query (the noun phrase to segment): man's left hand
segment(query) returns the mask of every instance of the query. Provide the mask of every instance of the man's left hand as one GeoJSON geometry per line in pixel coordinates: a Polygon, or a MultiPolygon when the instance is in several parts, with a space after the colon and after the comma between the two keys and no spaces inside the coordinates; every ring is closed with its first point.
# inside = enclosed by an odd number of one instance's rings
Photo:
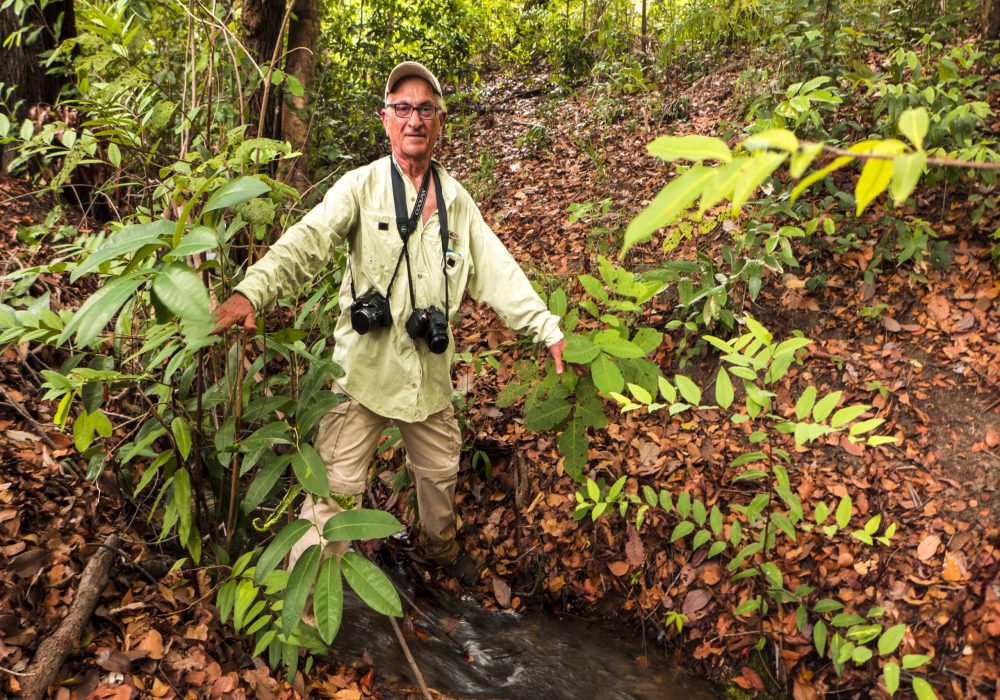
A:
{"type": "Polygon", "coordinates": [[[563,352],[566,345],[566,340],[562,339],[548,348],[550,352],[555,364],[556,373],[560,375],[564,372],[564,367],[562,359],[563,352]]]}

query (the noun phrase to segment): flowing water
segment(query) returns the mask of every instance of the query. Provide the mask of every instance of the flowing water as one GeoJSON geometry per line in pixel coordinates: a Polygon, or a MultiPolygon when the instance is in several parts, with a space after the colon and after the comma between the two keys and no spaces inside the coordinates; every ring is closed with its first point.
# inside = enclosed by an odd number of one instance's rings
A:
{"type": "MultiPolygon", "coordinates": [[[[413,601],[406,623],[401,623],[410,650],[429,688],[454,698],[540,699],[551,700],[586,698],[590,700],[707,700],[719,697],[708,682],[694,677],[670,659],[654,640],[645,645],[624,625],[540,612],[513,613],[486,611],[470,600],[460,600],[425,590],[414,594],[412,589],[404,594],[413,601]],[[639,664],[640,656],[649,660],[639,664]]],[[[346,596],[343,624],[332,649],[335,656],[355,659],[367,652],[385,685],[391,689],[394,680],[406,687],[417,687],[389,621],[368,608],[353,595],[346,596]]],[[[387,697],[402,697],[387,690],[387,697]]]]}

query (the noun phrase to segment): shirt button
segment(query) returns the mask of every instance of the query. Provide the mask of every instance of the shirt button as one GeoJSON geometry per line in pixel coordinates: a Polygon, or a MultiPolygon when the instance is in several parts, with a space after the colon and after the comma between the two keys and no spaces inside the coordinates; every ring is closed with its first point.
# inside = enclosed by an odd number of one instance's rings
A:
{"type": "Polygon", "coordinates": [[[417,387],[416,383],[412,383],[410,384],[411,388],[415,389],[417,387]]]}

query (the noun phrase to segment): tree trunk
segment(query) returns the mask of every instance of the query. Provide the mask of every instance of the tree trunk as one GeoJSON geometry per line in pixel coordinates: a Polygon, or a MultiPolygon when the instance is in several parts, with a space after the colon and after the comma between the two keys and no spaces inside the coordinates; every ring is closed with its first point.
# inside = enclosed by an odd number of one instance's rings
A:
{"type": "MultiPolygon", "coordinates": [[[[252,127],[256,127],[263,115],[261,136],[271,138],[280,138],[279,112],[280,108],[279,91],[273,88],[268,91],[267,104],[263,105],[264,95],[264,82],[270,71],[272,59],[275,55],[275,47],[281,38],[284,7],[282,0],[246,0],[243,5],[242,18],[244,43],[252,59],[260,68],[262,75],[254,78],[255,87],[246,104],[247,110],[245,117],[252,127]]],[[[279,63],[275,68],[279,68],[283,53],[279,50],[277,56],[279,63]]],[[[255,128],[249,131],[253,136],[257,135],[255,128]]]]}
{"type": "Polygon", "coordinates": [[[309,187],[309,129],[312,119],[311,105],[316,63],[316,49],[319,32],[319,0],[295,0],[292,19],[289,26],[287,47],[288,51],[284,72],[300,81],[304,91],[303,96],[295,96],[287,92],[288,99],[282,111],[281,137],[288,140],[295,149],[300,151],[302,155],[294,161],[284,161],[279,171],[283,180],[301,192],[309,187]]]}
{"type": "MultiPolygon", "coordinates": [[[[55,104],[62,88],[68,81],[68,76],[55,70],[47,70],[39,62],[38,55],[54,48],[63,41],[76,35],[73,0],[56,0],[48,5],[43,14],[34,7],[29,9],[23,19],[24,24],[45,27],[32,44],[26,46],[22,40],[8,49],[0,49],[0,82],[6,87],[15,86],[6,103],[13,111],[11,117],[15,125],[26,117],[29,109],[35,105],[51,106],[55,104]]],[[[14,32],[22,26],[22,21],[14,11],[12,6],[0,11],[0,46],[14,32]]],[[[0,145],[0,167],[5,168],[9,159],[0,145]]]]}
{"type": "Polygon", "coordinates": [[[990,41],[1000,39],[1000,0],[983,0],[982,13],[982,41],[990,41]]]}

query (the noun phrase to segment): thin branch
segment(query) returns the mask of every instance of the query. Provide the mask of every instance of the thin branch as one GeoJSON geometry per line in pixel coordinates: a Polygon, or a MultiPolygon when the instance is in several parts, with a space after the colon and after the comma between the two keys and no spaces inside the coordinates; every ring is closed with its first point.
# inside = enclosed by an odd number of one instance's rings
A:
{"type": "MultiPolygon", "coordinates": [[[[925,160],[928,165],[969,169],[995,171],[1000,171],[1000,162],[974,162],[951,158],[930,157],[925,160]]],[[[868,153],[858,153],[825,144],[821,144],[823,151],[834,155],[855,158],[861,160],[892,160],[896,156],[882,154],[868,153]]]]}
{"type": "Polygon", "coordinates": [[[427,687],[423,677],[414,659],[398,625],[394,617],[388,616],[398,641],[413,672],[423,695],[426,700],[433,700],[427,687]]]}

